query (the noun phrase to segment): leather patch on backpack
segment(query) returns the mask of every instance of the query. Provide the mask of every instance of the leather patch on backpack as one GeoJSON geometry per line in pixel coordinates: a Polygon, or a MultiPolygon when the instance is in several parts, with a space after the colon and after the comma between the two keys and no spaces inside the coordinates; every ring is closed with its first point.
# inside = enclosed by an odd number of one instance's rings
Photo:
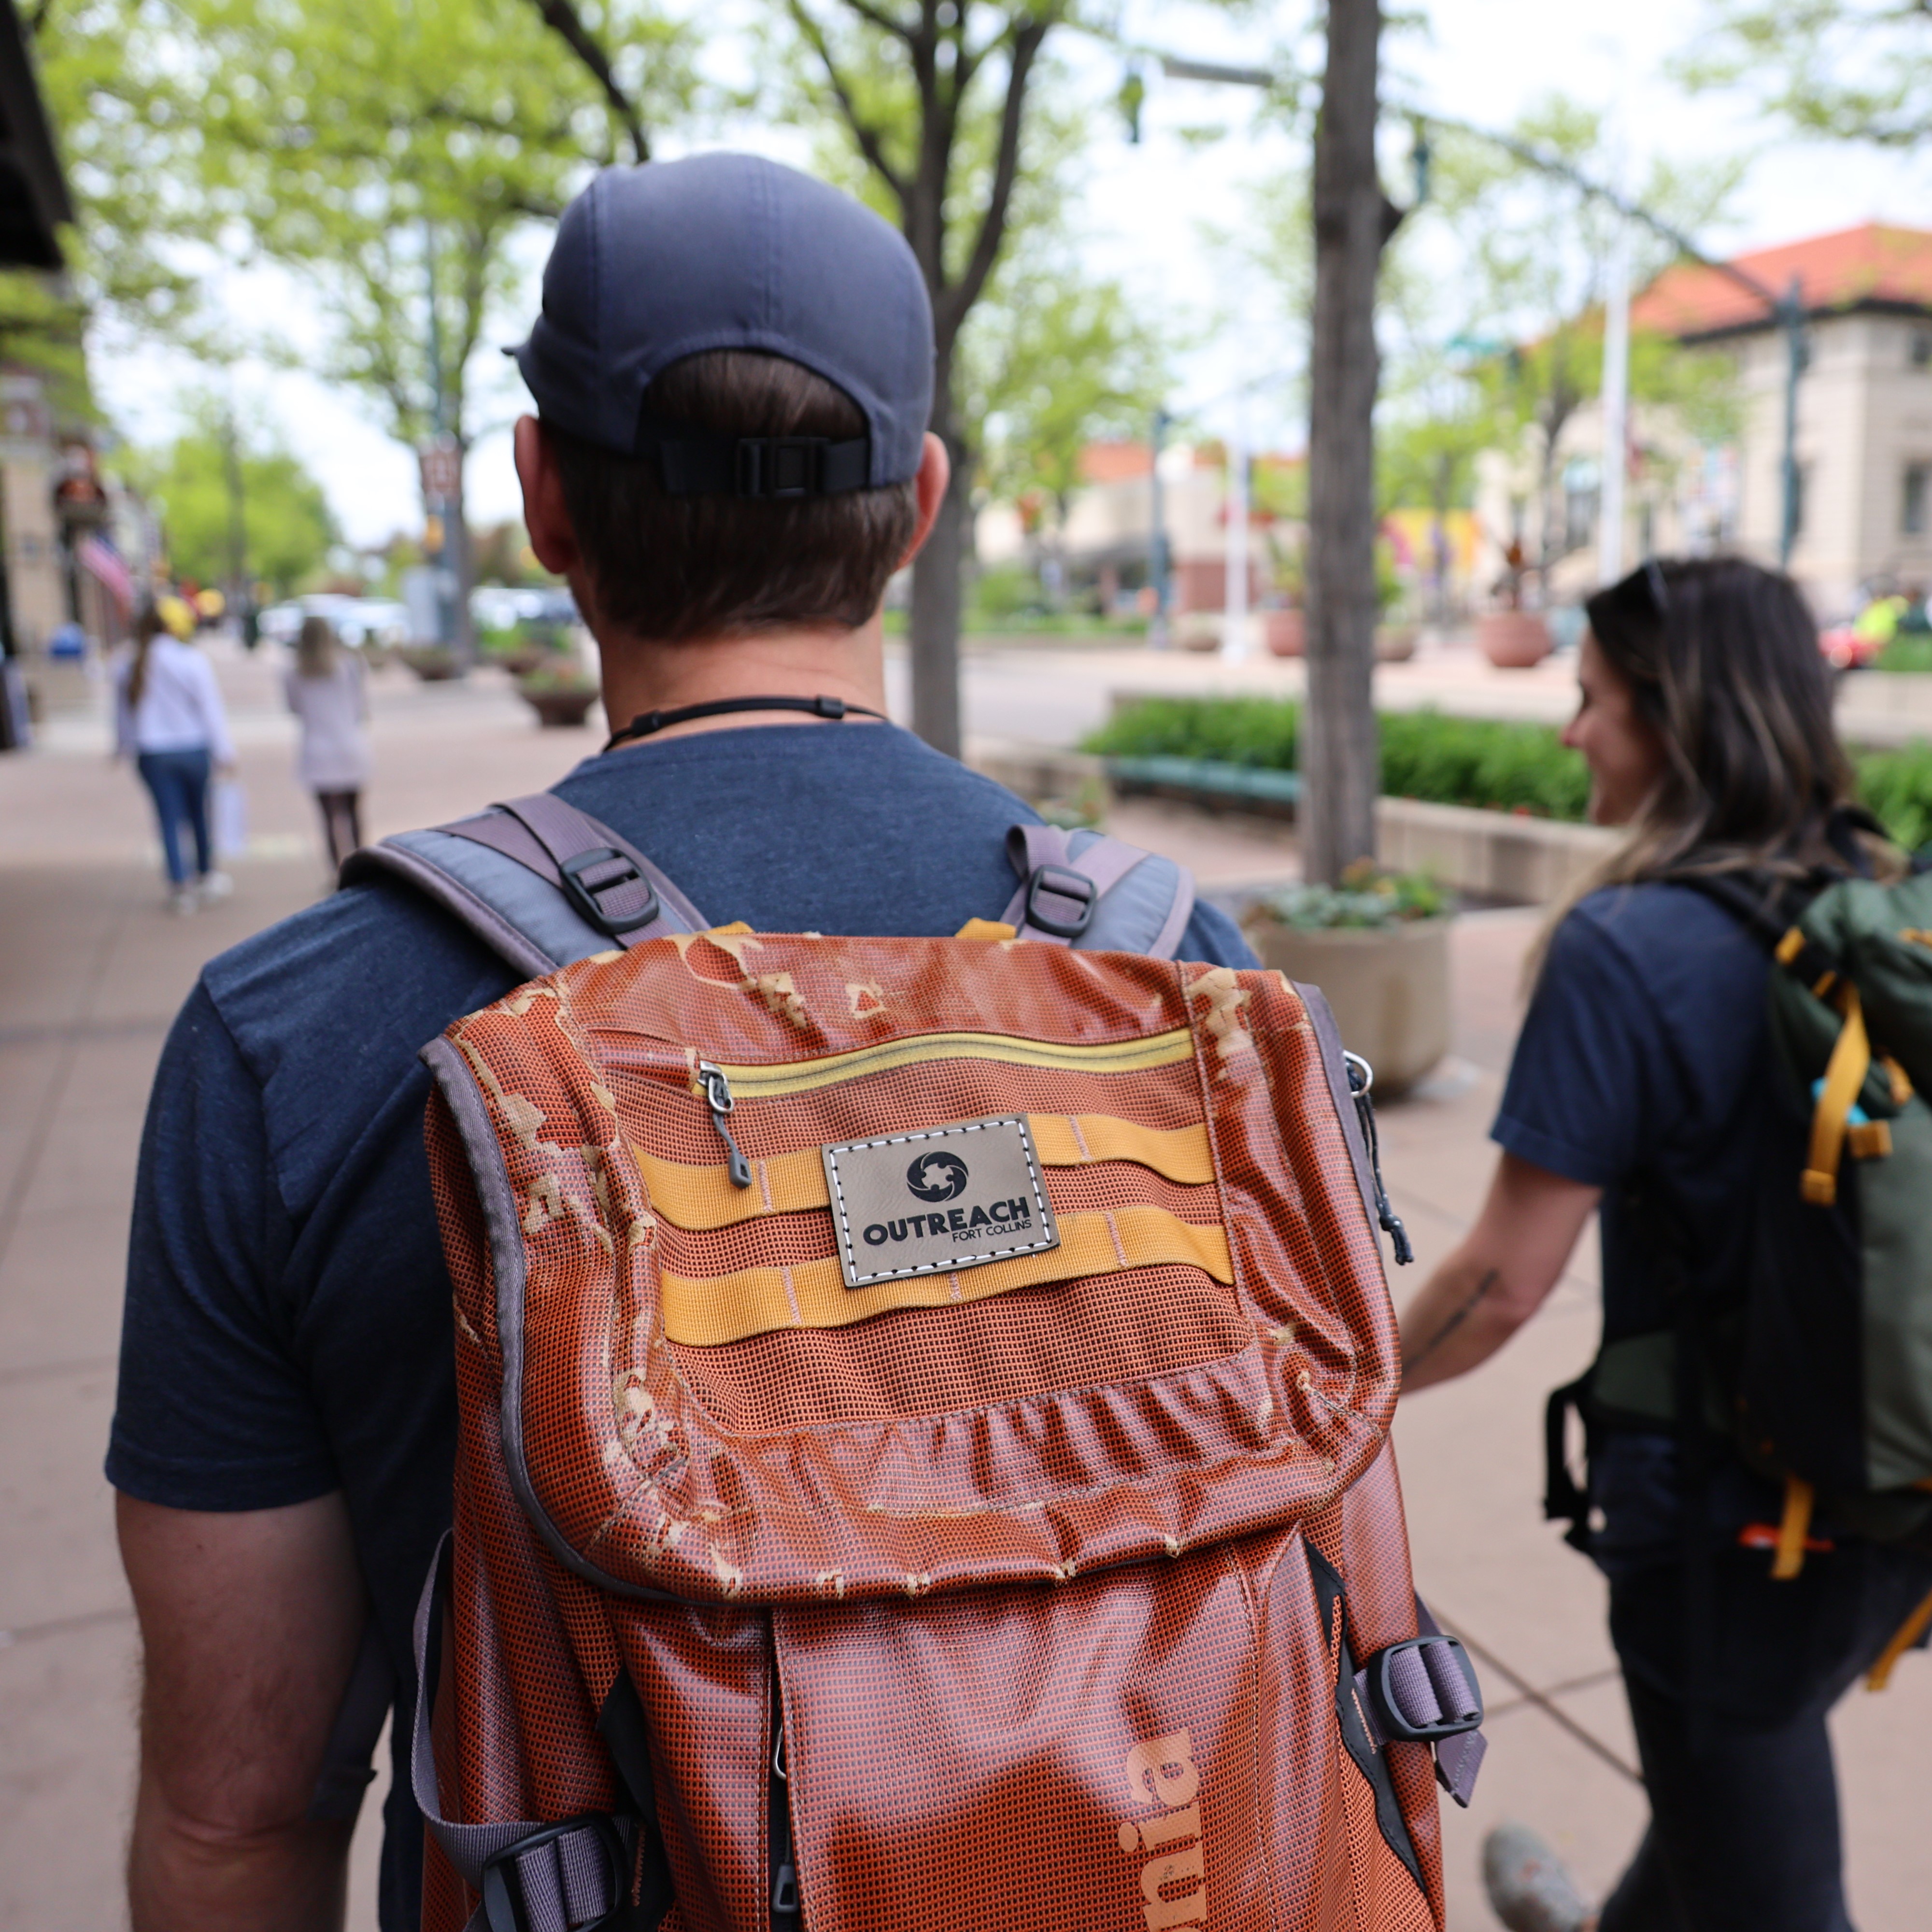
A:
{"type": "Polygon", "coordinates": [[[983,1264],[1056,1248],[1060,1238],[1025,1117],[1010,1115],[826,1146],[822,1151],[843,1279],[848,1291],[884,1281],[983,1264]]]}

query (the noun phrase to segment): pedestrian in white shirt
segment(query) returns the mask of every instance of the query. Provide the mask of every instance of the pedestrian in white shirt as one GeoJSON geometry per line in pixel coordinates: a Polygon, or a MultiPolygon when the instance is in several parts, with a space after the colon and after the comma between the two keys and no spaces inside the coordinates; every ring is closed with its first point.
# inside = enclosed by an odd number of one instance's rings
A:
{"type": "Polygon", "coordinates": [[[232,773],[236,754],[212,668],[197,648],[174,635],[155,607],[148,604],[137,616],[134,651],[118,667],[116,678],[117,756],[132,756],[153,800],[160,828],[172,910],[183,914],[232,890],[232,880],[214,868],[208,808],[211,778],[232,773]],[[182,841],[184,826],[193,838],[194,866],[191,875],[182,841]]]}
{"type": "Polygon", "coordinates": [[[302,724],[297,775],[318,800],[331,866],[335,870],[362,842],[358,796],[370,775],[370,752],[364,727],[369,715],[364,666],[356,652],[343,648],[327,619],[312,614],[304,619],[298,636],[296,664],[284,675],[285,700],[302,724]]]}

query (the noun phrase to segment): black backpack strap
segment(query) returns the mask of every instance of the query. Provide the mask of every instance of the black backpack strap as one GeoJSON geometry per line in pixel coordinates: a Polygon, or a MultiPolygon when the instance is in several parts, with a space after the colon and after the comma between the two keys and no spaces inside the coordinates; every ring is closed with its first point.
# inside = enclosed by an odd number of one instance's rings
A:
{"type": "Polygon", "coordinates": [[[526,976],[537,976],[598,952],[678,932],[700,931],[710,923],[664,874],[610,827],[547,792],[502,802],[476,816],[438,827],[399,834],[351,855],[341,869],[345,886],[382,875],[399,878],[440,904],[526,976]]]}
{"type": "Polygon", "coordinates": [[[1023,939],[1087,950],[1124,951],[1162,958],[1174,957],[1193,910],[1196,891],[1190,874],[1172,861],[1096,832],[1030,824],[1013,826],[1006,836],[1007,855],[1022,883],[1001,916],[1023,939]]]}
{"type": "Polygon", "coordinates": [[[1834,956],[1804,934],[1799,922],[1812,901],[1840,875],[1820,870],[1802,879],[1768,880],[1761,874],[1719,874],[1689,872],[1666,875],[1663,881],[1691,889],[1730,914],[1771,953],[1776,962],[1822,997],[1836,976],[1840,964],[1834,956]]]}

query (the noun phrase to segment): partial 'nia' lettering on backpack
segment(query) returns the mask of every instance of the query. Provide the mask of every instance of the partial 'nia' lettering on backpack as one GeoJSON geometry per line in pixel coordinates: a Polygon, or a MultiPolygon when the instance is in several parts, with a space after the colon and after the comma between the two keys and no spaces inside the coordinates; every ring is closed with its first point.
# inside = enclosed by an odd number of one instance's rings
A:
{"type": "Polygon", "coordinates": [[[1124,1768],[1127,1786],[1136,1804],[1165,1807],[1160,1815],[1121,1823],[1118,1838],[1124,1852],[1147,1854],[1140,1875],[1147,1932],[1205,1923],[1208,1907],[1204,1868],[1204,1843],[1198,1798],[1200,1774],[1193,1761],[1190,1732],[1184,1730],[1138,1744],[1128,1754],[1124,1768]]]}

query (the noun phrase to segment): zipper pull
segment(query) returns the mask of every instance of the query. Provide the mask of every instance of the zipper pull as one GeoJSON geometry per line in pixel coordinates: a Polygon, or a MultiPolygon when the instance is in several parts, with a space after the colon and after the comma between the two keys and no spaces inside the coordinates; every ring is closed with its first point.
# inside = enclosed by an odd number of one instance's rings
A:
{"type": "Polygon", "coordinates": [[[695,1069],[714,1126],[728,1151],[728,1172],[731,1184],[737,1188],[748,1189],[753,1180],[749,1164],[733,1138],[727,1122],[736,1104],[724,1070],[711,1063],[699,1060],[695,1069]]]}
{"type": "Polygon", "coordinates": [[[1373,1070],[1362,1056],[1345,1052],[1344,1057],[1348,1082],[1370,1156],[1377,1217],[1381,1228],[1390,1236],[1396,1264],[1411,1264],[1415,1257],[1403,1222],[1394,1213],[1388,1198],[1380,1166],[1378,1140],[1370,1094],[1373,1080],[1373,1070]]]}

